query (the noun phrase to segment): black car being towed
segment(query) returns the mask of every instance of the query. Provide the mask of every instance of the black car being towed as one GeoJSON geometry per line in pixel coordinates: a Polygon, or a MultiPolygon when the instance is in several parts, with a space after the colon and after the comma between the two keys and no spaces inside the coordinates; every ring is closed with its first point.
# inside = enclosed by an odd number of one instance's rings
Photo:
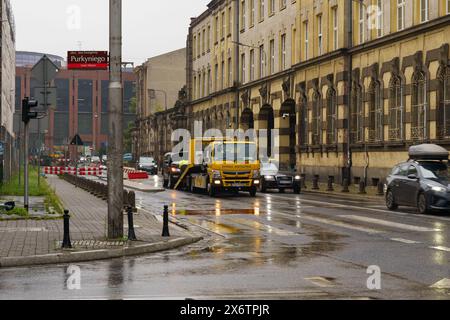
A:
{"type": "Polygon", "coordinates": [[[396,165],[388,177],[385,189],[386,193],[386,205],[391,210],[395,210],[400,206],[411,206],[416,207],[419,213],[425,214],[431,211],[439,211],[450,212],[450,178],[448,162],[449,152],[440,146],[427,144],[411,147],[409,153],[410,158],[407,162],[396,165]]]}

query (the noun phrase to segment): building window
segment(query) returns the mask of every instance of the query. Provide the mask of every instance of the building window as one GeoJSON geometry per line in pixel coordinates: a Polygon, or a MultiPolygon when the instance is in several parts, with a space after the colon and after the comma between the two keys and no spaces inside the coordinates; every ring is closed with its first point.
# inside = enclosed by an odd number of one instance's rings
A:
{"type": "Polygon", "coordinates": [[[351,131],[350,135],[351,135],[350,139],[353,144],[362,142],[364,138],[364,128],[363,123],[364,119],[363,104],[362,93],[362,89],[360,85],[355,82],[352,87],[351,94],[351,116],[350,123],[351,131]]]}
{"type": "Polygon", "coordinates": [[[222,60],[221,65],[221,89],[224,89],[225,85],[225,74],[226,76],[225,69],[225,61],[222,60]]]}
{"type": "Polygon", "coordinates": [[[379,142],[383,140],[383,102],[381,98],[381,91],[380,84],[377,80],[373,80],[369,87],[369,138],[369,142],[379,142]]]}
{"type": "Polygon", "coordinates": [[[259,0],[259,21],[260,21],[264,20],[265,12],[265,0],[259,0]]]}
{"type": "Polygon", "coordinates": [[[220,34],[219,21],[219,16],[216,16],[215,21],[215,27],[216,33],[215,38],[215,42],[218,42],[220,38],[220,34]]]}
{"type": "Polygon", "coordinates": [[[361,3],[359,5],[359,43],[361,44],[364,42],[365,38],[365,14],[364,5],[365,4],[361,3]]]}
{"type": "Polygon", "coordinates": [[[221,35],[222,40],[225,36],[226,32],[226,15],[224,10],[221,15],[222,22],[221,35]]]}
{"type": "Polygon", "coordinates": [[[308,60],[309,58],[308,54],[309,52],[309,36],[308,27],[308,23],[306,20],[303,25],[304,29],[304,50],[305,60],[308,60]]]}
{"type": "Polygon", "coordinates": [[[333,44],[334,50],[337,50],[339,47],[339,35],[338,28],[339,24],[338,19],[338,7],[334,7],[332,10],[333,22],[333,44]]]}
{"type": "Polygon", "coordinates": [[[250,52],[250,81],[254,81],[255,79],[255,56],[253,48],[250,52]]]}
{"type": "Polygon", "coordinates": [[[322,112],[321,101],[321,96],[319,92],[315,91],[313,95],[312,121],[312,144],[315,145],[320,145],[321,143],[321,116],[322,112]]]}
{"type": "Polygon", "coordinates": [[[318,15],[317,17],[318,27],[318,54],[321,55],[323,54],[323,34],[322,19],[322,15],[318,15]]]}
{"type": "Polygon", "coordinates": [[[404,111],[403,102],[403,95],[402,84],[401,79],[397,76],[393,76],[390,83],[389,92],[390,97],[389,98],[389,141],[398,141],[402,140],[403,134],[403,109],[404,111]]]}
{"type": "Polygon", "coordinates": [[[383,26],[384,22],[383,11],[384,6],[383,5],[383,0],[377,0],[377,35],[378,37],[382,37],[383,35],[383,26]]]}
{"type": "Polygon", "coordinates": [[[398,31],[403,30],[405,27],[405,16],[406,0],[397,0],[397,25],[398,31]]]}
{"type": "Polygon", "coordinates": [[[211,27],[209,26],[208,25],[207,41],[207,50],[210,51],[211,47],[211,27]]]}
{"type": "Polygon", "coordinates": [[[300,145],[305,146],[308,144],[309,140],[308,133],[309,115],[307,103],[307,99],[305,95],[302,95],[300,99],[300,140],[300,145]]]}
{"type": "Polygon", "coordinates": [[[218,91],[219,79],[219,75],[218,64],[216,64],[215,67],[215,77],[214,90],[215,92],[218,91]]]}
{"type": "Polygon", "coordinates": [[[264,45],[261,45],[259,48],[260,66],[260,78],[266,77],[265,76],[265,63],[266,65],[265,56],[264,45]]]}
{"type": "Polygon", "coordinates": [[[286,34],[283,34],[281,37],[281,69],[284,70],[286,69],[286,34]]]}
{"type": "Polygon", "coordinates": [[[411,124],[411,136],[412,140],[421,140],[425,139],[426,121],[427,95],[426,82],[426,78],[424,72],[417,72],[413,75],[412,88],[412,101],[411,124]]]}
{"type": "Polygon", "coordinates": [[[245,53],[244,53],[242,54],[241,55],[241,82],[244,83],[246,82],[246,66],[245,53]]]}
{"type": "Polygon", "coordinates": [[[197,99],[197,78],[198,77],[194,76],[193,85],[193,96],[194,100],[197,99]]]}
{"type": "Polygon", "coordinates": [[[197,52],[196,47],[197,49],[197,38],[198,37],[194,36],[193,41],[193,47],[192,45],[193,55],[194,59],[195,59],[197,52]]]}
{"type": "Polygon", "coordinates": [[[447,14],[450,14],[450,0],[447,0],[446,3],[446,10],[447,14]]]}
{"type": "Polygon", "coordinates": [[[253,26],[255,22],[255,1],[257,0],[250,0],[250,25],[253,26]]]}
{"type": "Polygon", "coordinates": [[[450,139],[450,67],[446,67],[440,72],[439,81],[440,79],[439,106],[438,119],[439,119],[438,123],[439,139],[450,139]]]}
{"type": "Polygon", "coordinates": [[[228,59],[228,87],[232,87],[233,85],[233,74],[232,61],[231,57],[229,58],[228,59]]]}
{"type": "Polygon", "coordinates": [[[421,22],[427,22],[429,19],[429,0],[420,0],[420,12],[421,22]]]}
{"type": "Polygon", "coordinates": [[[337,133],[337,102],[336,91],[333,89],[329,89],[327,93],[327,144],[329,145],[334,144],[338,141],[336,141],[337,133]]]}
{"type": "Polygon", "coordinates": [[[286,0],[280,0],[280,10],[284,9],[285,7],[286,9],[286,0]]]}
{"type": "Polygon", "coordinates": [[[211,75],[211,71],[209,68],[208,73],[208,78],[207,91],[207,95],[210,95],[211,91],[212,83],[211,75]]]}
{"type": "Polygon", "coordinates": [[[202,53],[204,54],[206,50],[206,44],[205,39],[206,41],[205,37],[206,39],[206,31],[205,28],[202,32],[202,53]]]}
{"type": "MultiPolygon", "coordinates": [[[[241,29],[244,30],[245,30],[246,26],[246,4],[245,0],[241,1],[241,29]]],[[[251,1],[253,0],[249,0],[251,1]]]]}
{"type": "Polygon", "coordinates": [[[229,31],[228,29],[228,34],[231,35],[233,30],[233,24],[232,9],[233,8],[229,7],[228,12],[228,25],[229,31]]]}
{"type": "Polygon", "coordinates": [[[270,42],[270,64],[269,69],[270,67],[270,73],[271,75],[275,73],[275,43],[273,39],[270,42]]]}
{"type": "Polygon", "coordinates": [[[269,15],[271,15],[275,13],[275,0],[269,0],[270,5],[269,10],[269,15]]]}

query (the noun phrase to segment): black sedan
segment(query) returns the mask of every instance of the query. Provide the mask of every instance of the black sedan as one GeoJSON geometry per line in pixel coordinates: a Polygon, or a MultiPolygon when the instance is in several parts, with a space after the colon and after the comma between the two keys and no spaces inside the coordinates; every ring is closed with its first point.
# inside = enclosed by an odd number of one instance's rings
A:
{"type": "Polygon", "coordinates": [[[264,193],[271,189],[279,190],[279,192],[283,193],[287,190],[293,190],[295,194],[300,194],[301,190],[301,177],[294,172],[286,171],[279,171],[277,166],[272,163],[261,163],[261,176],[260,191],[264,193]]]}
{"type": "Polygon", "coordinates": [[[410,161],[395,166],[391,173],[387,178],[387,183],[385,187],[386,195],[386,204],[389,210],[395,210],[400,206],[409,206],[416,207],[419,213],[425,214],[431,211],[437,211],[450,212],[450,177],[448,163],[448,152],[444,149],[434,145],[423,145],[414,147],[410,151],[410,161]]]}

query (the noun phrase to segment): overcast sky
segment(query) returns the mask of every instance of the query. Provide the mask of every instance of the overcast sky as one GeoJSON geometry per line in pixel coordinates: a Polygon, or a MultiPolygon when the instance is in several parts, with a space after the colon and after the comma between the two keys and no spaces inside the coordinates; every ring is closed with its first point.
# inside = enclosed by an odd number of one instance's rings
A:
{"type": "MultiPolygon", "coordinates": [[[[66,52],[72,50],[108,50],[109,42],[108,34],[109,26],[109,0],[10,0],[14,11],[17,33],[16,49],[22,51],[35,51],[58,55],[66,57],[66,52]]],[[[186,39],[190,18],[200,15],[206,8],[210,0],[123,0],[123,61],[131,61],[140,64],[150,57],[185,47],[186,39]]]]}

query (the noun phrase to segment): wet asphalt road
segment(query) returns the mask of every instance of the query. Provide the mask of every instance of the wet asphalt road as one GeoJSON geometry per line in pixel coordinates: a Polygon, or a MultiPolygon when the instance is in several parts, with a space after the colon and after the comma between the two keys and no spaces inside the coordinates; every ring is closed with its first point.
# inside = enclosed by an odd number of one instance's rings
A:
{"type": "Polygon", "coordinates": [[[324,195],[260,194],[255,199],[244,193],[237,195],[224,195],[214,200],[205,195],[171,191],[156,194],[137,193],[139,207],[146,211],[161,212],[164,205],[170,205],[172,217],[204,236],[205,240],[183,249],[141,257],[77,264],[81,269],[81,290],[69,290],[66,285],[67,277],[65,265],[0,270],[0,299],[203,299],[442,299],[450,299],[450,284],[432,288],[434,284],[450,277],[450,214],[422,216],[414,213],[414,209],[401,208],[398,212],[388,212],[381,201],[345,200],[324,195]],[[381,290],[368,290],[367,283],[369,266],[378,266],[381,271],[381,290]]]}

